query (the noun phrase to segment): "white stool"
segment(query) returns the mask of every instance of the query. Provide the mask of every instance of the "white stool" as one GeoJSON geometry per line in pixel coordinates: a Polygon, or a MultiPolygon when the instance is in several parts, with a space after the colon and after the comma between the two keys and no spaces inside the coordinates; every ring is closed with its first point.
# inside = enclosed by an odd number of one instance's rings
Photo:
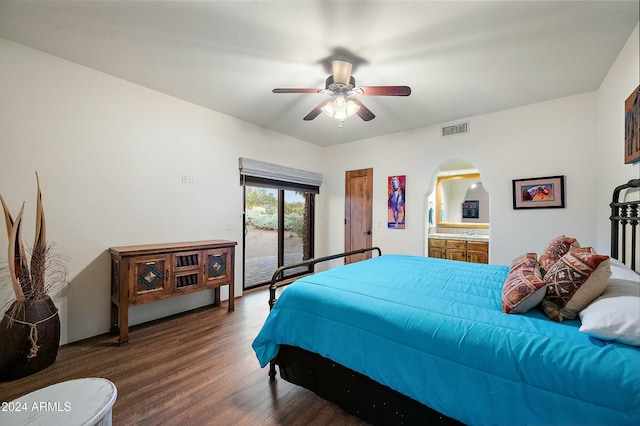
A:
{"type": "Polygon", "coordinates": [[[101,378],[83,378],[58,383],[38,390],[23,396],[10,402],[1,402],[0,413],[0,424],[4,426],[14,425],[18,426],[27,425],[44,425],[51,426],[55,425],[68,426],[92,425],[111,426],[112,422],[112,408],[117,396],[117,389],[111,381],[101,378]]]}

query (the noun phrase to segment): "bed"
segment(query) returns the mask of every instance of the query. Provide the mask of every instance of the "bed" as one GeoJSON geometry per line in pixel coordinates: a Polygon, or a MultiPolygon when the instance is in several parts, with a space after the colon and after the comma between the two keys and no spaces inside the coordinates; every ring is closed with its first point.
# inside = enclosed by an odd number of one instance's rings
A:
{"type": "MultiPolygon", "coordinates": [[[[487,265],[413,256],[380,254],[373,258],[304,277],[283,289],[276,303],[277,279],[283,271],[277,270],[269,292],[272,309],[253,346],[261,366],[271,365],[270,374],[274,378],[276,364],[283,379],[310,389],[371,424],[591,424],[640,424],[640,347],[620,338],[580,330],[588,321],[573,303],[581,302],[605,275],[606,290],[620,285],[640,287],[638,275],[622,263],[584,248],[564,235],[561,242],[535,259],[536,268],[544,270],[544,276],[522,273],[530,270],[531,254],[520,256],[510,265],[487,265]],[[599,262],[567,303],[558,305],[545,278],[563,275],[559,265],[580,256],[599,262]],[[525,276],[529,278],[533,290],[515,306],[510,305],[508,282],[525,276]]],[[[614,191],[611,221],[616,224],[618,237],[612,243],[612,254],[622,259],[635,259],[638,202],[620,201],[621,192],[640,186],[640,180],[633,180],[614,191]]],[[[584,309],[618,301],[602,288],[584,309]]],[[[309,261],[313,264],[343,256],[336,255],[309,261]]]]}

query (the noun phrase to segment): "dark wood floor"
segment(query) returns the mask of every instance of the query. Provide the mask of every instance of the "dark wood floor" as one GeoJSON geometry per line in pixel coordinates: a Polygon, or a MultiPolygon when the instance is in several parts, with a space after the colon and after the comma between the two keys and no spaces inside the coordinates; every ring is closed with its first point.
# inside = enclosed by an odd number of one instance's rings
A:
{"type": "Polygon", "coordinates": [[[56,362],[45,370],[33,375],[16,381],[0,383],[0,402],[10,400],[43,387],[65,380],[86,377],[103,377],[112,381],[118,389],[118,396],[113,409],[113,425],[329,425],[359,425],[363,423],[309,391],[279,379],[270,383],[266,369],[260,369],[251,345],[268,313],[267,292],[259,289],[236,299],[236,311],[228,314],[225,302],[219,307],[206,308],[130,328],[130,344],[120,347],[115,345],[116,337],[104,335],[61,347],[56,362]]]}

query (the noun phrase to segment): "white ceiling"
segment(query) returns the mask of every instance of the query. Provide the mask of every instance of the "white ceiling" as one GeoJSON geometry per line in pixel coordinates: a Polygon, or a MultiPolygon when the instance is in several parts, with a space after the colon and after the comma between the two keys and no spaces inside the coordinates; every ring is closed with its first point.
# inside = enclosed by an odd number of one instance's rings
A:
{"type": "Polygon", "coordinates": [[[452,121],[471,116],[595,90],[639,21],[639,1],[242,1],[185,0],[163,1],[124,1],[0,0],[0,36],[103,72],[320,146],[327,146],[452,121]],[[338,128],[339,121],[321,115],[308,123],[301,119],[327,96],[316,94],[273,94],[270,89],[280,87],[324,88],[331,58],[353,61],[357,85],[408,85],[413,89],[410,97],[359,97],[377,117],[368,123],[354,115],[338,128]]]}

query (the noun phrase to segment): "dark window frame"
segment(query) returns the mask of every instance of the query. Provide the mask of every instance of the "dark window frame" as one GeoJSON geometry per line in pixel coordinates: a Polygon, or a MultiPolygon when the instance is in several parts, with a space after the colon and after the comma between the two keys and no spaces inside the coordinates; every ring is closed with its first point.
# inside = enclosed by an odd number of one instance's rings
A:
{"type": "MultiPolygon", "coordinates": [[[[319,193],[319,187],[315,186],[258,177],[241,175],[240,179],[240,183],[243,188],[243,254],[242,258],[243,270],[243,290],[248,290],[265,286],[269,284],[269,281],[245,286],[246,266],[245,258],[246,238],[247,233],[246,222],[246,187],[260,187],[278,190],[278,246],[277,261],[278,267],[283,266],[284,262],[284,208],[285,202],[284,191],[286,190],[307,193],[311,195],[307,198],[306,208],[308,209],[308,239],[309,249],[308,258],[314,258],[315,237],[315,195],[319,193]]],[[[292,278],[315,272],[314,271],[313,265],[309,265],[306,270],[287,275],[286,278],[292,278]]]]}

